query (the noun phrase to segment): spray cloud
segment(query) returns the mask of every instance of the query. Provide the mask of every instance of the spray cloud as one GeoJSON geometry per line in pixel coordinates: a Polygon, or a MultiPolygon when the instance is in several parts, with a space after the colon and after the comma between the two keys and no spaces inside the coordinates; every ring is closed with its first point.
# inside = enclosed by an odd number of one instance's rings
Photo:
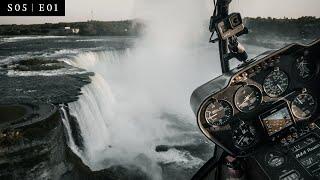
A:
{"type": "Polygon", "coordinates": [[[78,102],[70,104],[71,112],[78,120],[85,147],[82,158],[92,169],[100,169],[119,164],[134,164],[149,172],[153,179],[162,179],[161,169],[158,165],[159,162],[168,162],[167,156],[173,157],[170,161],[183,163],[180,166],[198,165],[203,163],[201,159],[191,156],[190,153],[178,151],[168,151],[166,155],[155,152],[155,147],[160,144],[179,145],[194,143],[194,139],[186,138],[199,132],[189,106],[189,98],[193,89],[212,78],[220,73],[220,69],[217,65],[218,60],[214,61],[217,56],[216,52],[212,51],[206,42],[208,35],[205,24],[210,13],[207,1],[179,0],[152,1],[140,0],[135,3],[137,17],[145,22],[147,26],[144,36],[138,40],[134,48],[119,52],[104,52],[80,54],[71,62],[75,65],[97,73],[92,79],[92,83],[82,90],[83,94],[78,102]],[[169,114],[174,114],[180,118],[172,118],[169,114]],[[145,164],[145,159],[149,159],[150,163],[145,164]]]}

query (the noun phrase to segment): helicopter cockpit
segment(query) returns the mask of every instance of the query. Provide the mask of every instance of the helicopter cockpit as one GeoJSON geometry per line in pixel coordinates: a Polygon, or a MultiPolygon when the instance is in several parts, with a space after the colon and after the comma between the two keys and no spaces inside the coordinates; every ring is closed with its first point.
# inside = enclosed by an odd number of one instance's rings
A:
{"type": "MultiPolygon", "coordinates": [[[[215,4],[216,9],[210,23],[210,30],[217,33],[217,39],[210,38],[210,42],[219,42],[221,63],[223,74],[196,89],[191,96],[191,107],[197,118],[197,123],[202,133],[219,147],[222,153],[233,158],[241,159],[240,161],[246,162],[247,166],[254,167],[259,174],[259,179],[278,179],[282,180],[315,179],[320,179],[320,89],[320,76],[319,72],[320,66],[320,40],[315,41],[308,45],[292,44],[278,50],[264,53],[248,61],[244,49],[236,38],[248,32],[242,22],[240,14],[236,13],[228,14],[228,6],[231,0],[220,0],[215,4]],[[230,71],[228,62],[232,57],[244,62],[230,71]]],[[[202,178],[195,177],[202,173],[198,173],[193,179],[204,179],[204,172],[202,178]]]]}

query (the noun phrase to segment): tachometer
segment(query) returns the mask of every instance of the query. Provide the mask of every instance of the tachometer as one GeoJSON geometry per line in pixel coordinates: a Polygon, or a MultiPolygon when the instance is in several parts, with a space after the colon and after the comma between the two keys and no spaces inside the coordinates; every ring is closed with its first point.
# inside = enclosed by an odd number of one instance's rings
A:
{"type": "Polygon", "coordinates": [[[238,127],[233,131],[232,138],[234,143],[236,147],[241,148],[245,148],[250,146],[254,144],[256,140],[256,131],[253,126],[250,125],[245,123],[246,122],[241,121],[238,127]]]}
{"type": "Polygon", "coordinates": [[[268,96],[273,97],[277,97],[284,93],[287,89],[289,84],[289,79],[285,72],[279,70],[279,68],[277,68],[269,74],[266,78],[263,85],[264,90],[268,96]]]}
{"type": "Polygon", "coordinates": [[[222,126],[226,125],[231,118],[233,114],[233,109],[231,105],[226,101],[222,100],[216,101],[218,100],[214,100],[214,102],[211,102],[207,107],[205,111],[205,118],[208,123],[213,126],[222,126]]]}
{"type": "Polygon", "coordinates": [[[235,95],[235,97],[234,99],[236,107],[242,112],[249,112],[256,108],[262,101],[262,94],[260,90],[260,89],[253,85],[247,85],[238,89],[235,95]]]}
{"type": "Polygon", "coordinates": [[[317,106],[316,102],[312,95],[305,93],[298,95],[293,101],[291,106],[292,112],[294,116],[300,119],[306,119],[311,118],[311,117],[315,111],[317,106]]]}

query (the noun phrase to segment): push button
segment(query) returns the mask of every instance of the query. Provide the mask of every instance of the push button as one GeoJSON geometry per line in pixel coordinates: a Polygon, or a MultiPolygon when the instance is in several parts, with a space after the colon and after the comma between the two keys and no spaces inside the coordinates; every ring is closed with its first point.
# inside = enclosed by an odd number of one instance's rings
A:
{"type": "Polygon", "coordinates": [[[281,177],[280,180],[299,180],[300,176],[296,171],[291,171],[291,172],[281,177]]]}

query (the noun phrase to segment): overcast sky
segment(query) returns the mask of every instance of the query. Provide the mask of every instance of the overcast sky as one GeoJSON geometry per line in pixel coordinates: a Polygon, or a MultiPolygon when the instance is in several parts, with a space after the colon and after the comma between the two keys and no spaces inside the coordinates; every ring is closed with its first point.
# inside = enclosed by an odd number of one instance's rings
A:
{"type": "MultiPolygon", "coordinates": [[[[66,17],[0,17],[0,24],[27,24],[53,22],[62,22],[85,21],[93,19],[96,20],[108,21],[113,20],[123,20],[137,18],[141,18],[143,11],[147,10],[150,5],[160,3],[165,1],[167,5],[171,2],[176,0],[66,0],[66,17]],[[147,2],[148,6],[142,5],[147,2]]],[[[233,0],[232,5],[232,10],[239,11],[245,16],[255,17],[259,16],[264,17],[294,17],[294,18],[302,16],[315,16],[320,17],[320,0],[233,0]]],[[[213,0],[193,0],[199,2],[199,4],[206,4],[206,7],[202,10],[210,13],[211,9],[210,5],[213,0]]],[[[176,7],[178,12],[180,7],[176,7]]]]}

